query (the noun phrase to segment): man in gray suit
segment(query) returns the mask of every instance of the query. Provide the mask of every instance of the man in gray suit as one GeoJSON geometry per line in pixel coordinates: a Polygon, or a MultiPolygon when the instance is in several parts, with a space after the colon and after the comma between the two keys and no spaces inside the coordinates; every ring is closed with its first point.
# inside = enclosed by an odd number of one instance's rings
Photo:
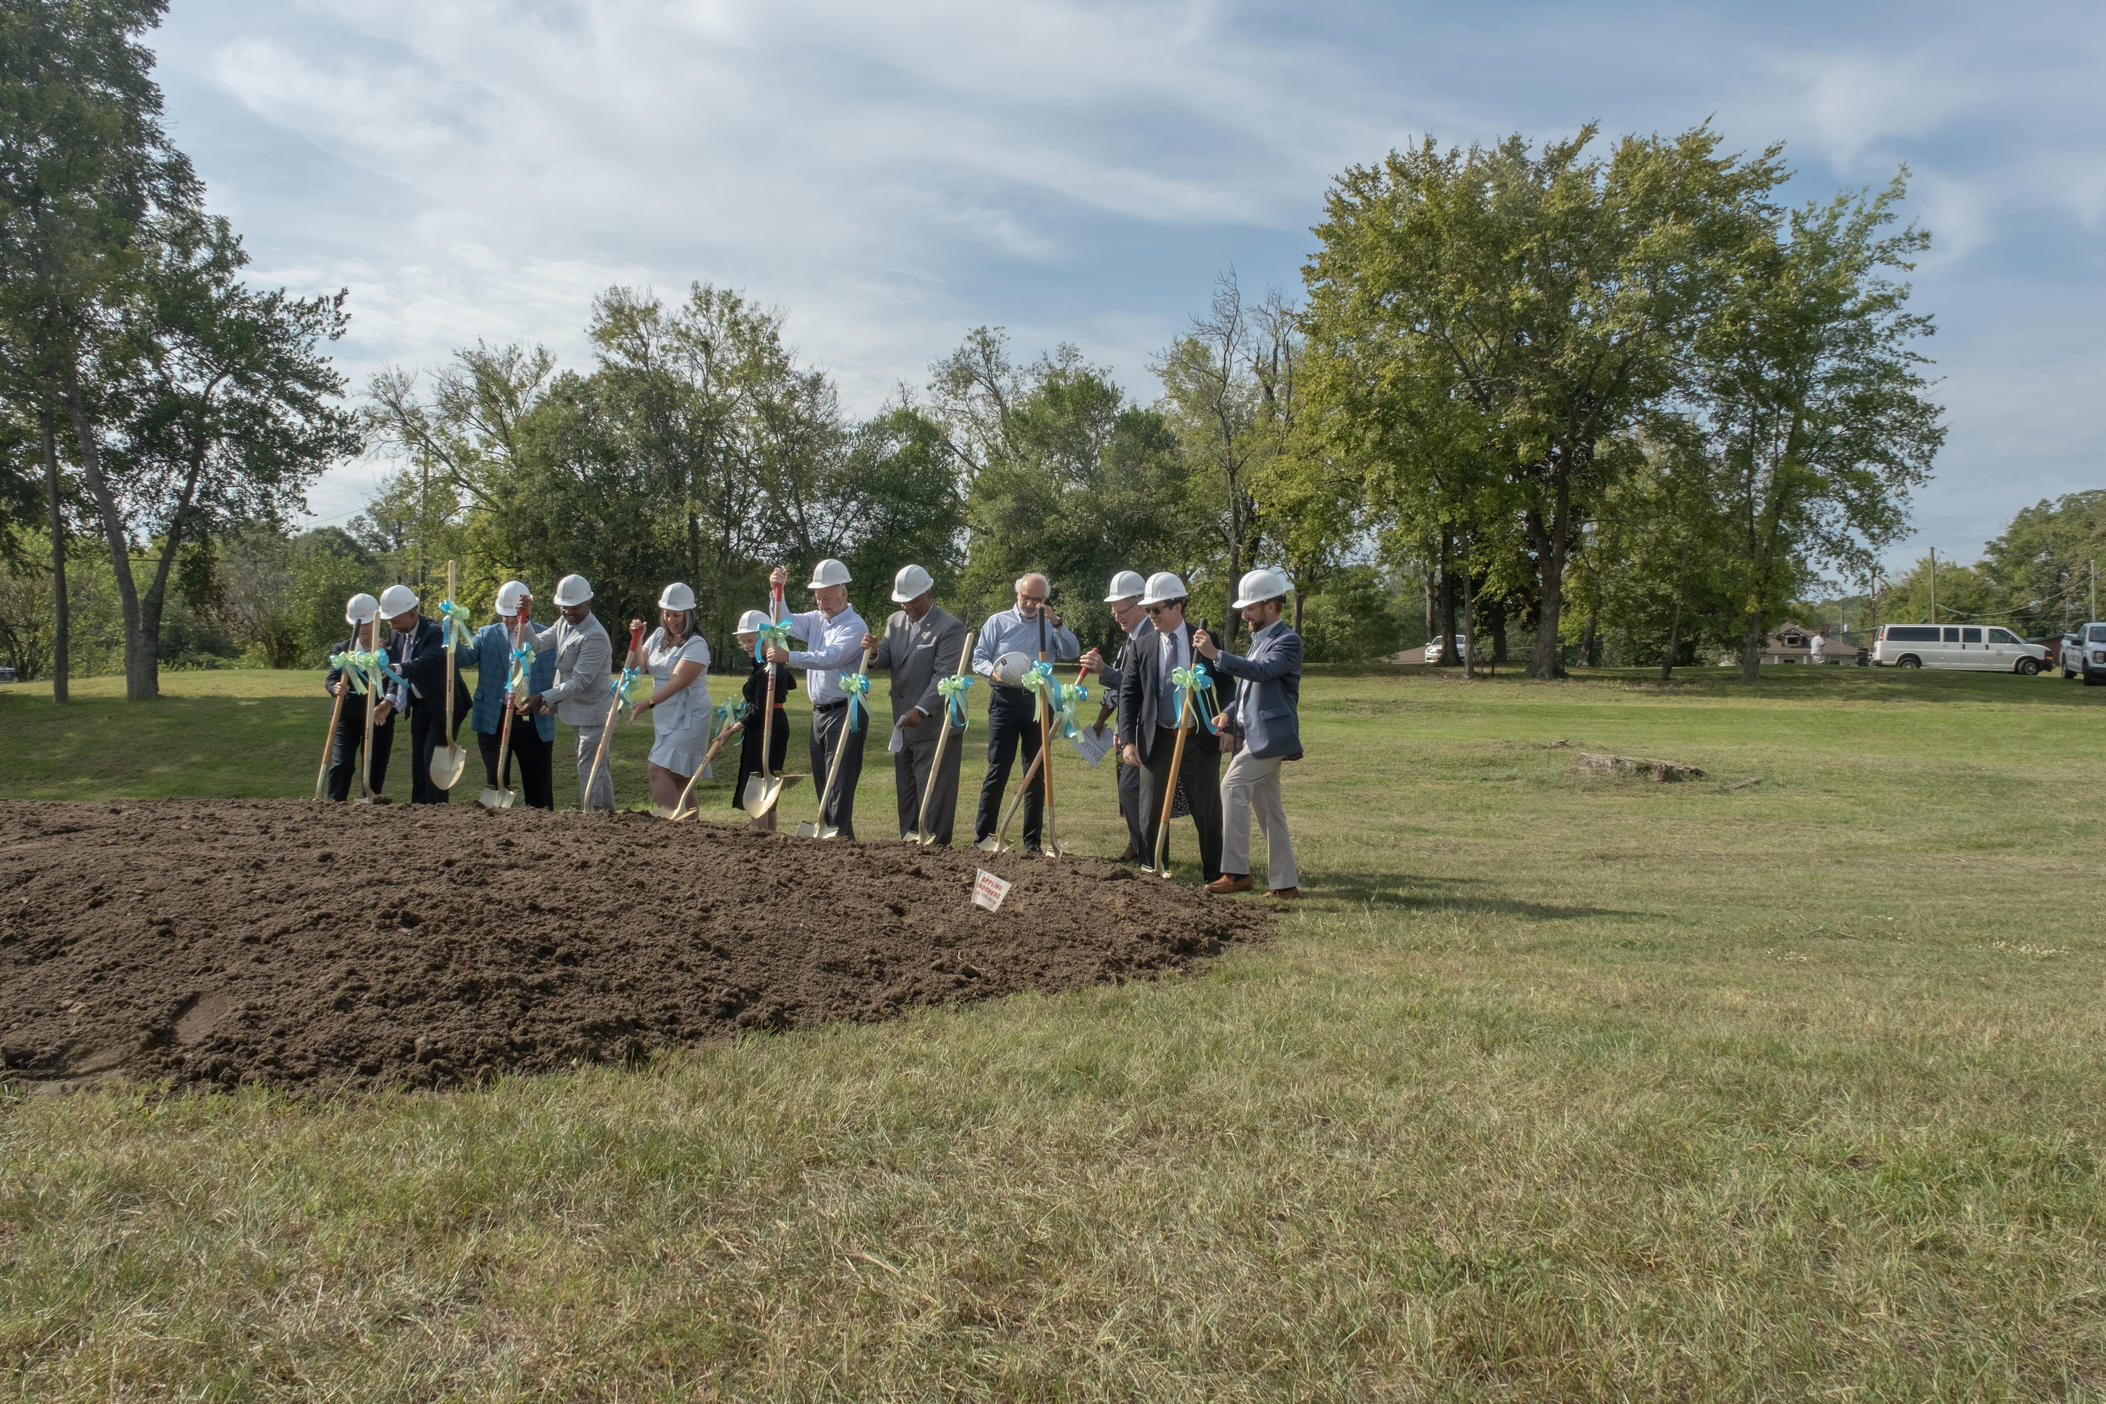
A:
{"type": "Polygon", "coordinates": [[[955,729],[945,745],[941,768],[931,775],[947,709],[937,684],[958,670],[964,643],[964,624],[933,604],[933,582],[922,566],[909,564],[897,573],[891,598],[902,607],[888,618],[883,637],[865,635],[864,651],[876,650],[872,668],[889,670],[892,713],[901,748],[895,753],[896,794],[901,838],[913,838],[919,829],[922,798],[931,783],[935,788],[928,816],[929,831],[939,845],[951,844],[963,743],[963,729],[955,729]]]}
{"type": "Polygon", "coordinates": [[[1253,631],[1249,654],[1244,657],[1225,651],[1203,630],[1194,637],[1194,647],[1235,684],[1214,724],[1238,746],[1220,786],[1224,825],[1220,876],[1206,886],[1209,894],[1220,895],[1250,891],[1250,827],[1253,811],[1268,848],[1268,896],[1280,899],[1298,899],[1298,875],[1281,798],[1280,765],[1301,756],[1297,710],[1303,650],[1301,637],[1280,620],[1290,585],[1280,572],[1259,568],[1244,575],[1234,604],[1253,631]]]}
{"type": "MultiPolygon", "coordinates": [[[[1143,578],[1134,571],[1120,571],[1113,576],[1105,603],[1110,604],[1114,620],[1125,635],[1113,663],[1106,665],[1099,650],[1091,648],[1081,660],[1083,666],[1100,677],[1104,709],[1115,709],[1126,672],[1134,652],[1134,639],[1147,620],[1139,601],[1146,587],[1143,578]]],[[[1119,808],[1130,838],[1119,862],[1140,861],[1144,842],[1144,826],[1142,818],[1141,767],[1125,764],[1122,757],[1118,764],[1116,782],[1119,808]]]]}
{"type": "Polygon", "coordinates": [[[584,810],[616,808],[611,766],[604,767],[589,796],[585,792],[609,713],[612,648],[608,635],[591,610],[592,589],[583,576],[572,574],[561,579],[554,595],[561,619],[545,630],[526,620],[522,627],[522,642],[536,652],[556,652],[555,683],[543,692],[530,695],[518,705],[529,716],[550,712],[573,729],[576,739],[576,766],[584,810]]]}

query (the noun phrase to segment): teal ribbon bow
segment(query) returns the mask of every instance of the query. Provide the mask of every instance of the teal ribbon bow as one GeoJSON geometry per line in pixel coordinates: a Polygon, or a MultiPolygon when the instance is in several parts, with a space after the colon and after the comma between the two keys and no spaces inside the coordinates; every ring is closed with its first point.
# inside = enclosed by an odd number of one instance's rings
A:
{"type": "Polygon", "coordinates": [[[781,647],[787,649],[792,625],[790,620],[786,618],[762,626],[757,632],[755,648],[755,656],[757,660],[764,660],[767,649],[771,647],[781,647]]]}
{"type": "Polygon", "coordinates": [[[525,644],[511,651],[512,670],[508,680],[508,687],[523,696],[531,691],[529,676],[535,652],[525,644]]]}
{"type": "Polygon", "coordinates": [[[969,716],[965,703],[967,693],[975,680],[969,673],[957,676],[938,679],[938,692],[944,699],[951,718],[951,724],[960,728],[968,727],[969,716]]]}
{"type": "Polygon", "coordinates": [[[717,731],[721,732],[733,721],[743,721],[749,711],[745,701],[720,703],[715,710],[715,724],[717,731]]]}
{"type": "Polygon", "coordinates": [[[626,667],[615,685],[615,693],[624,704],[634,705],[643,698],[647,698],[654,687],[647,673],[638,668],[626,667]]]}
{"type": "Polygon", "coordinates": [[[457,646],[472,644],[474,630],[469,626],[468,611],[449,599],[441,601],[437,607],[440,618],[444,647],[449,651],[455,650],[457,646]]]}
{"type": "Polygon", "coordinates": [[[862,698],[867,695],[872,681],[866,673],[843,674],[839,680],[848,704],[848,726],[850,731],[860,731],[867,721],[868,709],[862,698]]]}
{"type": "Polygon", "coordinates": [[[329,668],[340,675],[340,679],[350,683],[353,691],[362,695],[366,690],[360,660],[361,655],[353,650],[331,653],[328,659],[329,668]]]}
{"type": "Polygon", "coordinates": [[[1175,687],[1175,713],[1181,720],[1187,693],[1193,694],[1195,708],[1208,733],[1215,733],[1212,715],[1213,682],[1202,664],[1194,663],[1191,667],[1172,669],[1172,680],[1175,687]]]}
{"type": "Polygon", "coordinates": [[[1056,693],[1056,708],[1058,684],[1053,677],[1053,668],[1050,663],[1042,660],[1033,664],[1020,680],[1020,687],[1035,692],[1034,721],[1044,721],[1048,691],[1056,693]]]}
{"type": "Polygon", "coordinates": [[[1056,724],[1069,740],[1079,740],[1079,735],[1076,723],[1076,710],[1087,702],[1089,694],[1087,687],[1079,682],[1074,684],[1057,684],[1056,724]]]}

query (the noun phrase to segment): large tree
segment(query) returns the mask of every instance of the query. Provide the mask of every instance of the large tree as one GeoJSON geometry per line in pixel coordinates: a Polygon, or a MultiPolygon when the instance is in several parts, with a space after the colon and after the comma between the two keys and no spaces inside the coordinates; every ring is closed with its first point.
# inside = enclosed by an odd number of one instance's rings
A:
{"type": "Polygon", "coordinates": [[[1306,267],[1311,337],[1318,355],[1362,358],[1330,382],[1423,378],[1424,384],[1396,388],[1391,398],[1461,398],[1479,417],[1483,451],[1499,460],[1537,576],[1538,613],[1531,675],[1557,673],[1567,558],[1612,475],[1600,449],[1675,385],[1681,352],[1716,302],[1722,262],[1746,243],[1783,171],[1773,150],[1751,159],[1720,153],[1718,136],[1705,126],[1672,138],[1626,136],[1606,158],[1588,154],[1597,132],[1592,127],[1536,150],[1517,134],[1495,147],[1442,151],[1431,140],[1340,176],[1328,197],[1317,250],[1306,267]]]}
{"type": "Polygon", "coordinates": [[[279,520],[305,505],[304,490],[330,462],[357,453],[361,442],[352,415],[336,402],[344,387],[322,348],[344,331],[343,294],[305,298],[251,289],[240,276],[248,257],[224,220],[182,210],[154,220],[142,269],[112,314],[94,378],[69,376],[68,407],[79,442],[81,475],[98,518],[123,611],[128,699],[140,702],[157,696],[160,631],[173,568],[182,549],[228,524],[279,520]],[[149,570],[143,588],[134,569],[135,557],[149,570]]]}
{"type": "Polygon", "coordinates": [[[1695,336],[1690,403],[1703,430],[1730,521],[1743,621],[1741,648],[1743,676],[1753,682],[1774,609],[1800,584],[1793,563],[1802,560],[1860,569],[1903,528],[1911,491],[1925,480],[1944,435],[1938,406],[1928,400],[1918,343],[1932,332],[1931,319],[1908,309],[1909,285],[1900,279],[1929,240],[1917,227],[1886,233],[1905,188],[1899,177],[1878,195],[1843,195],[1794,210],[1772,234],[1740,252],[1722,301],[1695,336]]]}
{"type": "Polygon", "coordinates": [[[54,697],[65,701],[68,675],[67,504],[73,493],[63,480],[62,457],[93,460],[99,451],[92,369],[111,320],[107,310],[140,274],[153,212],[187,208],[199,193],[195,174],[161,126],[162,97],[151,76],[153,56],[139,38],[159,22],[166,0],[8,0],[0,6],[0,393],[37,427],[57,624],[52,657],[54,697]],[[62,454],[61,439],[73,440],[73,455],[62,454]]]}

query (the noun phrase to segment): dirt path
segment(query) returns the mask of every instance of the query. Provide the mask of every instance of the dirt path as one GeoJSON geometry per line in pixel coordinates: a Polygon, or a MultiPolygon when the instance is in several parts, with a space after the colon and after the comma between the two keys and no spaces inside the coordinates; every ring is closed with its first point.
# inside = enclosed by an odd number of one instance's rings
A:
{"type": "Polygon", "coordinates": [[[445,1086],[503,1073],[639,1058],[657,1048],[839,1019],[883,1019],[909,1006],[1182,972],[1228,944],[1262,935],[1264,913],[1108,864],[806,840],[666,822],[639,813],[610,818],[450,807],[324,807],[282,800],[120,804],[0,804],[0,1062],[5,1076],[59,1082],[105,1076],[229,1086],[252,1080],[293,1088],[445,1086]],[[977,866],[1018,882],[998,915],[968,904],[977,866]]]}

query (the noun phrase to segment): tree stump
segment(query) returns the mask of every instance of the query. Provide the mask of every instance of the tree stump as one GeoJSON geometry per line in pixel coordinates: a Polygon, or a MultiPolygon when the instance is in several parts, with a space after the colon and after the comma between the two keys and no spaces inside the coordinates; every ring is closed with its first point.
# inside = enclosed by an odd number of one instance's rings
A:
{"type": "Polygon", "coordinates": [[[1605,774],[1632,774],[1641,775],[1657,783],[1672,783],[1704,778],[1705,772],[1698,767],[1662,760],[1580,752],[1575,759],[1575,768],[1605,774]]]}

